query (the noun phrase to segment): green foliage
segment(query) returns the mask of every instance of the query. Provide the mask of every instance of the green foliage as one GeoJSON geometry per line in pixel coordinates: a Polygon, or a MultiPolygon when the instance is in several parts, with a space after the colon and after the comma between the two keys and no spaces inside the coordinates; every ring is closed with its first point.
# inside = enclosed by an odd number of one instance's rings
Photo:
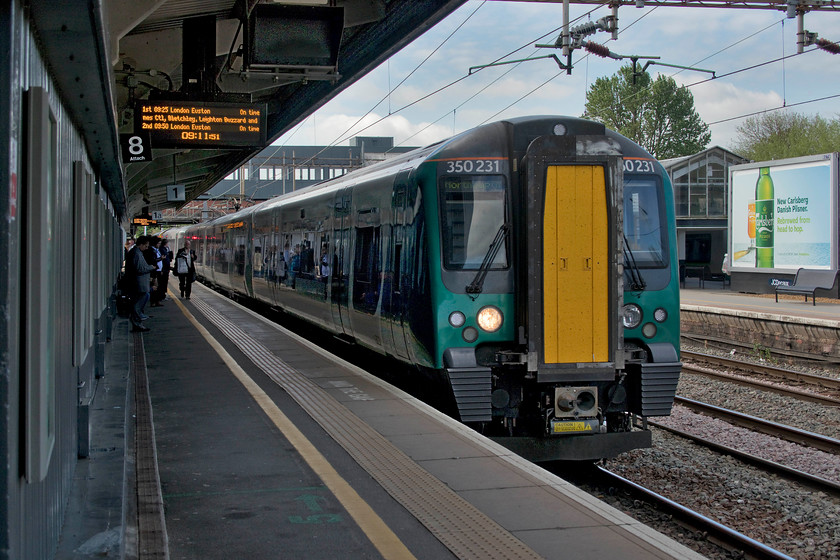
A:
{"type": "Polygon", "coordinates": [[[587,95],[584,117],[598,121],[641,145],[657,158],[662,159],[693,154],[704,149],[712,139],[707,126],[695,111],[693,96],[686,87],[679,87],[672,78],[659,75],[654,81],[646,71],[638,75],[634,84],[632,66],[620,67],[616,74],[607,78],[598,78],[590,88],[587,95]]]}
{"type": "Polygon", "coordinates": [[[752,352],[752,356],[762,362],[767,362],[777,364],[778,360],[772,355],[771,349],[764,346],[758,343],[754,343],[752,352]]]}
{"type": "Polygon", "coordinates": [[[827,120],[819,116],[809,116],[793,112],[775,111],[746,119],[736,130],[738,134],[731,150],[753,161],[763,161],[827,153],[836,151],[840,145],[840,117],[836,117],[832,120],[827,120]]]}

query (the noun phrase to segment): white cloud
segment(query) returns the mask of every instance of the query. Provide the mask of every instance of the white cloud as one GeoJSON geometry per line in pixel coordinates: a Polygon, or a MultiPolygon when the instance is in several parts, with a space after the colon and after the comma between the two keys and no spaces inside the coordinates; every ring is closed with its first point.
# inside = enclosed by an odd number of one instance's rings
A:
{"type": "MultiPolygon", "coordinates": [[[[554,3],[486,2],[466,24],[444,43],[445,39],[480,4],[473,0],[320,109],[313,120],[308,120],[287,144],[326,144],[340,137],[345,145],[349,127],[364,114],[363,127],[372,124],[386,114],[409,107],[357,134],[394,136],[398,143],[416,133],[407,143],[421,146],[478,125],[487,120],[538,114],[581,115],[587,89],[599,77],[612,75],[627,62],[588,56],[581,50],[574,53],[574,70],[567,76],[552,60],[541,60],[483,70],[419,102],[421,98],[464,77],[470,67],[490,63],[505,55],[515,59],[560,52],[533,48],[534,42],[552,43],[562,22],[562,5],[554,3]],[[413,71],[407,80],[388,97],[388,92],[413,71]],[[424,59],[440,46],[430,59],[421,65],[424,59]]],[[[611,42],[607,33],[600,32],[588,38],[624,55],[658,56],[663,63],[714,69],[718,79],[691,87],[699,115],[708,123],[840,93],[840,65],[837,57],[820,51],[742,72],[732,73],[795,51],[796,20],[784,20],[784,13],[772,10],[657,8],[638,9],[626,6],[619,9],[620,39],[611,42]]],[[[805,15],[806,28],[837,41],[838,13],[814,12],[805,15]]],[[[712,143],[728,147],[742,118],[712,125],[712,143]]],[[[674,77],[681,84],[694,84],[707,78],[706,74],[653,65],[649,71],[674,77]]],[[[798,112],[834,117],[840,109],[836,99],[821,103],[796,106],[798,112]]],[[[592,6],[572,5],[572,19],[592,10],[592,6]]],[[[610,13],[604,7],[592,12],[592,21],[610,13]]]]}
{"type": "Polygon", "coordinates": [[[371,113],[365,116],[345,114],[331,114],[307,119],[299,128],[277,140],[274,145],[348,145],[351,138],[357,136],[379,136],[394,137],[395,145],[422,146],[435,142],[452,135],[452,129],[443,123],[432,124],[428,122],[413,123],[401,115],[395,115],[385,118],[381,114],[371,113]]]}
{"type": "Polygon", "coordinates": [[[725,121],[711,126],[712,140],[712,145],[719,145],[723,147],[729,147],[736,136],[736,127],[743,123],[743,119],[727,120],[760,111],[774,109],[782,105],[783,100],[778,94],[772,91],[766,92],[750,90],[726,82],[710,81],[691,88],[697,112],[706,123],[714,123],[718,121],[725,121]]]}

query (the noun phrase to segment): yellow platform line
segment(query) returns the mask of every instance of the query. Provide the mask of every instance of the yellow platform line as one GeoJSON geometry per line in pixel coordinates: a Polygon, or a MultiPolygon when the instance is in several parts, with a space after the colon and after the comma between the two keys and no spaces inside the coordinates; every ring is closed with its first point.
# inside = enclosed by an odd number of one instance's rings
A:
{"type": "Polygon", "coordinates": [[[266,414],[338,500],[385,559],[416,559],[411,552],[375,512],[341,476],[326,459],[259,386],[235,361],[232,357],[221,345],[195,318],[178,299],[172,298],[187,318],[216,352],[234,375],[243,385],[266,414]]]}

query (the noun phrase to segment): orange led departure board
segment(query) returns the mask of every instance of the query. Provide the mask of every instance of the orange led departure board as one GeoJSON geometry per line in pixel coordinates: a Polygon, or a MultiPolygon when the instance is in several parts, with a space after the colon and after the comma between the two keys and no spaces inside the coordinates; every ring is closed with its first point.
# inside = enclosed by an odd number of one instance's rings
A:
{"type": "Polygon", "coordinates": [[[136,112],[135,131],[149,133],[152,148],[180,148],[193,146],[210,148],[249,147],[263,147],[266,142],[266,106],[258,104],[178,101],[158,101],[141,101],[136,112]]]}

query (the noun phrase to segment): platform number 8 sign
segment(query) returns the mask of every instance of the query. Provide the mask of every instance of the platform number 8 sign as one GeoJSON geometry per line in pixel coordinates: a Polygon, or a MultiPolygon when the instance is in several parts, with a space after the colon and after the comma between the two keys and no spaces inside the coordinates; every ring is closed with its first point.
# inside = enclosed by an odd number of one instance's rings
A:
{"type": "Polygon", "coordinates": [[[151,155],[150,136],[146,131],[140,133],[120,134],[120,141],[123,163],[139,162],[144,161],[151,161],[151,155]]]}

